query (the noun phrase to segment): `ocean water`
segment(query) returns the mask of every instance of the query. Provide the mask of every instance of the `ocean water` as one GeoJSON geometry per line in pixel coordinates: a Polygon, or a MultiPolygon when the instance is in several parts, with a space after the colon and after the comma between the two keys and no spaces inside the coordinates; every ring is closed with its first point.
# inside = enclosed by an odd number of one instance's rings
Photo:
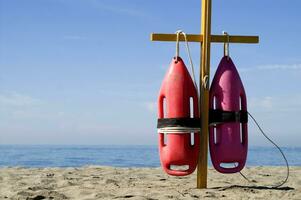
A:
{"type": "MultiPolygon", "coordinates": [[[[31,167],[77,167],[89,165],[96,165],[122,167],[159,167],[160,165],[158,150],[156,146],[87,146],[76,145],[72,146],[64,145],[59,146],[53,145],[0,145],[0,167],[12,167],[16,166],[31,167]]],[[[248,153],[247,166],[284,166],[285,164],[278,150],[272,147],[250,147],[248,153]]],[[[291,166],[301,166],[301,147],[282,147],[283,150],[291,166]]],[[[211,165],[211,161],[209,159],[209,165],[211,165]]]]}

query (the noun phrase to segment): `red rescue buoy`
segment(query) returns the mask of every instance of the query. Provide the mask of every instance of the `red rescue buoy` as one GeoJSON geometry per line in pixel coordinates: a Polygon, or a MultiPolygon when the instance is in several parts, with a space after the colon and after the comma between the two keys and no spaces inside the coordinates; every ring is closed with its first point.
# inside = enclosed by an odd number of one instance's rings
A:
{"type": "Polygon", "coordinates": [[[248,147],[248,135],[247,120],[248,116],[247,109],[247,103],[245,91],[241,80],[237,70],[233,62],[230,57],[224,56],[221,61],[214,76],[210,90],[210,119],[209,142],[211,159],[214,167],[216,170],[222,173],[235,173],[241,171],[245,165],[248,147]]]}
{"type": "Polygon", "coordinates": [[[161,165],[168,174],[176,176],[183,176],[191,174],[196,169],[199,150],[199,128],[196,127],[199,126],[198,96],[196,88],[186,67],[183,61],[180,57],[175,57],[172,61],[163,81],[159,95],[158,102],[158,115],[159,149],[161,165]],[[192,98],[193,104],[193,116],[190,112],[190,104],[192,98]],[[194,140],[194,144],[191,144],[191,136],[194,140]],[[193,123],[198,124],[193,128],[193,123]],[[168,142],[164,142],[166,138],[168,142]]]}

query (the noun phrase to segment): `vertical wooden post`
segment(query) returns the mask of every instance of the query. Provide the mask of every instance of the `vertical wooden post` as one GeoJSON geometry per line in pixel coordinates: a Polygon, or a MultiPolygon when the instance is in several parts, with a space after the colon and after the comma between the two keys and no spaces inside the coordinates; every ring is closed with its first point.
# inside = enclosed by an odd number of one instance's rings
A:
{"type": "Polygon", "coordinates": [[[199,84],[200,92],[200,103],[201,125],[200,150],[198,162],[197,173],[197,188],[207,188],[207,170],[208,160],[207,156],[208,152],[208,145],[209,111],[209,104],[210,70],[210,61],[211,27],[211,0],[202,0],[202,10],[201,31],[201,35],[203,35],[203,43],[201,43],[201,55],[200,78],[200,86],[199,84]]]}

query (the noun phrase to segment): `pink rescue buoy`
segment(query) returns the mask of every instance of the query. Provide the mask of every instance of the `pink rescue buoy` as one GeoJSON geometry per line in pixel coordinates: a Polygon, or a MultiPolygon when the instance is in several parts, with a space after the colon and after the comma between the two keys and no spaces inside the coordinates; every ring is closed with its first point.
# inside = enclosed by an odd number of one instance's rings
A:
{"type": "Polygon", "coordinates": [[[237,70],[233,62],[230,57],[224,56],[221,61],[214,76],[210,90],[209,105],[210,103],[210,110],[219,113],[220,118],[227,117],[229,119],[219,123],[212,123],[209,129],[209,142],[211,159],[214,167],[216,170],[222,173],[235,173],[241,171],[244,167],[246,162],[248,146],[247,108],[247,103],[245,91],[241,80],[237,70]],[[242,122],[241,120],[243,113],[246,120],[242,122]]]}

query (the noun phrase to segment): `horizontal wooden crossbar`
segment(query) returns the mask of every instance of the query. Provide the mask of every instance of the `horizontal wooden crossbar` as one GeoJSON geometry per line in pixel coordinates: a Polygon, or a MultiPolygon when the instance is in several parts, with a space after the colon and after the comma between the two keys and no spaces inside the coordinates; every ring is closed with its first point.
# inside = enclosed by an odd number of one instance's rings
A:
{"type": "MultiPolygon", "coordinates": [[[[211,40],[209,41],[216,43],[224,43],[228,41],[230,43],[259,43],[259,37],[257,36],[243,36],[229,35],[229,39],[227,35],[211,35],[211,40]]],[[[176,41],[177,39],[177,35],[175,34],[168,34],[152,33],[151,36],[151,41],[176,41]]],[[[187,34],[187,40],[190,42],[203,42],[203,35],[191,34],[187,34]]],[[[180,35],[179,41],[185,41],[185,39],[183,35],[180,35]]]]}

